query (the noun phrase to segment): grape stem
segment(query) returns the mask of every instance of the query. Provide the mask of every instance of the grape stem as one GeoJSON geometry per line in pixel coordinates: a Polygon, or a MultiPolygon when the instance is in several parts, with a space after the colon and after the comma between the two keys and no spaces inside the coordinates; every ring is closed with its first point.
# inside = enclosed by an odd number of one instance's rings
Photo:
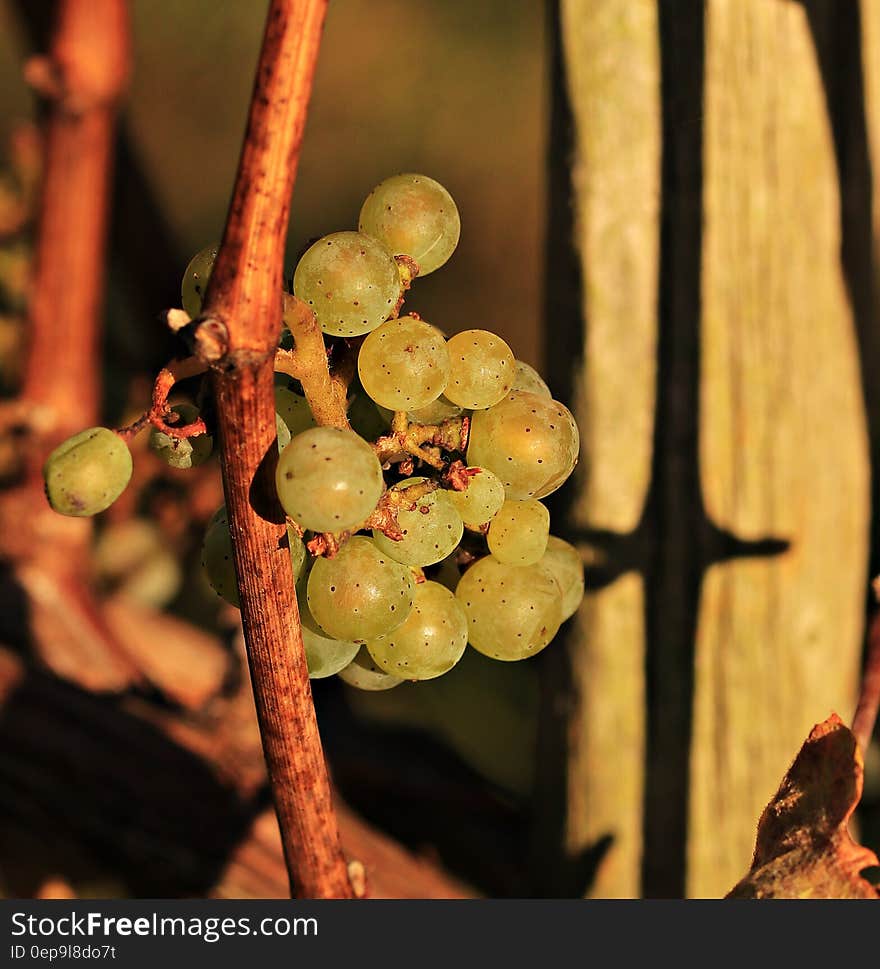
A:
{"type": "Polygon", "coordinates": [[[300,381],[313,415],[318,425],[350,429],[347,413],[346,398],[348,384],[341,379],[334,380],[330,372],[328,358],[323,336],[314,313],[306,303],[294,296],[284,293],[283,298],[283,320],[293,336],[294,350],[277,349],[275,353],[274,369],[300,381]]]}
{"type": "Polygon", "coordinates": [[[208,431],[204,421],[201,417],[188,424],[183,425],[174,423],[169,424],[166,419],[172,411],[167,399],[172,389],[179,381],[205,372],[207,368],[203,362],[194,356],[172,361],[159,372],[154,382],[150,409],[134,422],[115,431],[122,439],[128,441],[147,426],[152,426],[171,437],[182,439],[203,434],[208,431]]]}
{"type": "MultiPolygon", "coordinates": [[[[223,355],[195,352],[210,366],[215,397],[222,473],[240,597],[242,623],[267,768],[293,894],[301,898],[348,898],[354,894],[343,854],[313,705],[284,521],[273,483],[277,457],[273,375],[282,316],[282,271],[290,203],[326,8],[328,0],[271,0],[249,113],[248,124],[224,234],[208,284],[200,323],[208,321],[223,338],[217,345],[223,355]]],[[[329,373],[322,338],[304,314],[294,313],[295,364],[308,384],[309,401],[324,421],[346,427],[344,402],[328,389],[329,373]]]]}
{"type": "Polygon", "coordinates": [[[436,469],[442,470],[447,467],[441,451],[466,451],[470,420],[466,416],[447,419],[438,425],[411,424],[405,411],[396,411],[392,419],[391,434],[379,438],[373,446],[378,459],[383,467],[395,460],[409,456],[414,457],[436,469]]]}

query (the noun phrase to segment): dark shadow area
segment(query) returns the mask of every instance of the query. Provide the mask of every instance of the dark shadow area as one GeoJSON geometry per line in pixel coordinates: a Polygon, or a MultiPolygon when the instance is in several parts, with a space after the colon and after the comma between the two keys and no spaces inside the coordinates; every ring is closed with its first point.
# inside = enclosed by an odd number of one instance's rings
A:
{"type": "Polygon", "coordinates": [[[11,689],[0,712],[0,734],[4,739],[0,756],[0,829],[3,833],[3,872],[7,891],[15,897],[28,897],[51,875],[75,879],[101,870],[103,878],[134,897],[177,897],[206,894],[217,881],[232,851],[245,835],[260,805],[243,803],[236,792],[222,784],[202,759],[178,746],[152,726],[120,708],[118,699],[96,695],[36,670],[26,670],[22,680],[11,689]]]}

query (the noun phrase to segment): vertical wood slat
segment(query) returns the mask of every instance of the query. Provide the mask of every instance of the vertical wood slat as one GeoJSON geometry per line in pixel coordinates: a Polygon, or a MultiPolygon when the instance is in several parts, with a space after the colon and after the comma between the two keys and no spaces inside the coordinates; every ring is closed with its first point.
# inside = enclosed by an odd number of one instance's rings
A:
{"type": "MultiPolygon", "coordinates": [[[[573,175],[576,215],[575,243],[580,252],[583,279],[584,361],[575,383],[575,409],[582,433],[582,461],[577,477],[578,495],[570,512],[571,524],[580,531],[599,528],[627,534],[637,527],[649,484],[655,371],[660,129],[658,103],[658,43],[654,0],[563,0],[561,13],[568,92],[576,124],[573,175]]],[[[591,890],[600,897],[638,896],[641,844],[644,743],[643,583],[631,574],[588,596],[567,636],[573,677],[566,843],[567,853],[575,855],[608,834],[614,839],[591,890]]]]}

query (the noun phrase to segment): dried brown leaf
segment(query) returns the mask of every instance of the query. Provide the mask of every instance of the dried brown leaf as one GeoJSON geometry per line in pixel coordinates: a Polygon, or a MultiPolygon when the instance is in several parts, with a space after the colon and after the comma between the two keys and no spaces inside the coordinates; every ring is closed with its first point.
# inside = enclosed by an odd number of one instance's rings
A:
{"type": "Polygon", "coordinates": [[[877,855],[852,840],[847,827],[861,796],[863,783],[863,766],[861,752],[853,734],[835,713],[814,727],[759,821],[755,852],[749,873],[729,893],[728,898],[849,898],[878,899],[878,889],[860,874],[864,869],[878,865],[877,855]]]}

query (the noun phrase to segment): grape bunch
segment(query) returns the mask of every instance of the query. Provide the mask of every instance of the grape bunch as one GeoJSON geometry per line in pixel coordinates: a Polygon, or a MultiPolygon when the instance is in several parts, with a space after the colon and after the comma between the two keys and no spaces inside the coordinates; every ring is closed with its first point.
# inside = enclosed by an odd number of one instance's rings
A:
{"type": "MultiPolygon", "coordinates": [[[[459,212],[447,189],[426,175],[404,173],[385,180],[369,194],[361,210],[357,230],[334,231],[311,244],[294,269],[291,293],[281,294],[286,309],[312,313],[324,336],[329,361],[348,358],[347,427],[320,425],[303,384],[282,372],[276,372],[275,403],[278,435],[277,494],[288,520],[288,539],[310,677],[336,675],[352,687],[375,691],[446,674],[468,647],[505,662],[529,658],[543,649],[578,608],[584,593],[583,565],[577,549],[550,533],[550,515],[542,500],[568,480],[578,460],[579,432],[572,416],[534,369],[516,358],[504,339],[487,329],[468,329],[450,336],[415,312],[401,312],[411,283],[443,266],[456,248],[460,231],[459,212]]],[[[103,509],[123,487],[124,460],[110,457],[112,432],[94,428],[54,451],[46,467],[47,492],[53,507],[65,514],[90,514],[103,509]],[[97,488],[89,456],[101,449],[103,466],[120,463],[112,487],[97,488]],[[69,476],[84,495],[58,483],[69,476]]],[[[222,507],[209,522],[203,545],[203,563],[211,587],[232,606],[239,603],[229,523],[222,507]]],[[[178,469],[201,464],[211,451],[208,434],[182,439],[153,430],[151,447],[178,469]]],[[[198,319],[217,248],[198,252],[184,272],[182,308],[198,319]]],[[[197,413],[189,403],[176,407],[175,420],[191,422],[197,413]]],[[[296,335],[283,328],[279,347],[296,350],[296,335]]]]}

